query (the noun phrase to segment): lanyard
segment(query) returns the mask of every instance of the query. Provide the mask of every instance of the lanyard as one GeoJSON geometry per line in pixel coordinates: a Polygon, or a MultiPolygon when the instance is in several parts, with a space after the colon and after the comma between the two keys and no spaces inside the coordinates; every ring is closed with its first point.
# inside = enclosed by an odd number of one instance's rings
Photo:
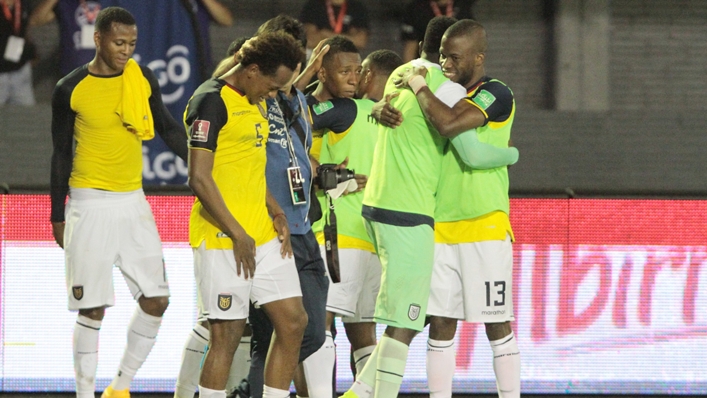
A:
{"type": "MultiPolygon", "coordinates": [[[[276,98],[275,104],[285,127],[285,136],[287,139],[287,150],[290,154],[290,164],[295,167],[299,167],[299,163],[295,154],[295,147],[292,142],[292,138],[290,135],[290,127],[285,119],[285,114],[280,107],[280,103],[276,98]]],[[[297,120],[294,121],[297,123],[297,120]]]]}
{"type": "MultiPolygon", "coordinates": [[[[439,7],[435,1],[430,1],[430,5],[436,17],[437,16],[442,16],[441,11],[439,7]]],[[[453,15],[453,0],[449,0],[446,7],[446,16],[448,17],[452,17],[453,15]]]]}
{"type": "Polygon", "coordinates": [[[8,6],[3,3],[3,10],[5,18],[9,22],[14,22],[13,30],[15,35],[19,35],[20,31],[21,17],[21,4],[20,0],[14,0],[14,18],[8,6]]]}
{"type": "Polygon", "coordinates": [[[333,6],[331,0],[327,0],[326,3],[329,22],[331,27],[336,34],[340,34],[342,31],[347,8],[347,2],[342,3],[340,9],[339,14],[336,20],[334,18],[334,13],[333,6]]]}
{"type": "Polygon", "coordinates": [[[80,5],[86,18],[88,23],[91,24],[95,24],[95,20],[97,16],[97,15],[101,8],[100,6],[94,10],[90,10],[86,2],[86,0],[81,0],[80,5]]]}

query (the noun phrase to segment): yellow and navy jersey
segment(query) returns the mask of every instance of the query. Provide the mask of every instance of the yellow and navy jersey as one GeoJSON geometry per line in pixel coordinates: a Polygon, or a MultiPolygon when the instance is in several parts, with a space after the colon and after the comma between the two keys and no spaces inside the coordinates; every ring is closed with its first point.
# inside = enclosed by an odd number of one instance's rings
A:
{"type": "MultiPolygon", "coordinates": [[[[211,79],[201,85],[190,99],[184,114],[184,121],[187,128],[189,149],[204,150],[214,152],[213,178],[229,211],[258,245],[263,244],[277,236],[266,208],[266,144],[269,131],[265,101],[255,105],[250,104],[244,93],[220,79],[211,79]]],[[[194,248],[205,242],[207,249],[232,249],[232,241],[209,214],[197,197],[192,209],[189,228],[190,243],[194,248]]]]}
{"type": "MultiPolygon", "coordinates": [[[[142,140],[126,128],[116,111],[123,98],[123,74],[101,76],[90,74],[87,64],[71,72],[57,83],[52,98],[52,135],[54,150],[52,158],[51,183],[52,201],[52,221],[64,221],[64,204],[68,187],[97,189],[116,192],[133,191],[142,188],[142,140]]],[[[187,149],[183,126],[173,119],[163,104],[157,79],[149,68],[140,66],[147,95],[154,122],[154,128],[177,155],[186,160],[187,149]]]]}
{"type": "Polygon", "coordinates": [[[333,131],[336,135],[329,135],[328,139],[333,143],[344,138],[356,120],[357,114],[357,107],[351,98],[335,98],[327,101],[321,102],[311,94],[306,95],[310,121],[312,125],[314,138],[310,154],[313,158],[319,160],[324,137],[328,131],[333,131]],[[326,112],[335,108],[337,109],[333,112],[326,112]]]}
{"type": "Polygon", "coordinates": [[[481,110],[484,115],[486,120],[484,126],[490,122],[498,123],[506,121],[512,115],[514,108],[514,101],[513,94],[510,88],[500,81],[487,77],[483,77],[482,79],[467,90],[467,96],[466,100],[481,110]]]}
{"type": "MultiPolygon", "coordinates": [[[[435,220],[435,239],[437,243],[452,244],[494,240],[504,240],[508,234],[513,240],[513,233],[509,218],[508,176],[506,167],[483,170],[473,170],[455,157],[452,148],[448,146],[445,153],[436,201],[435,220]]],[[[476,129],[479,141],[499,147],[507,147],[515,112],[515,104],[512,91],[503,82],[485,77],[468,89],[466,100],[481,110],[486,119],[484,125],[476,129]]]]}
{"type": "Polygon", "coordinates": [[[330,131],[337,134],[327,136],[329,144],[334,144],[343,139],[350,130],[356,120],[358,113],[358,108],[354,100],[349,98],[334,98],[328,101],[318,102],[313,97],[309,97],[315,101],[308,99],[308,104],[311,110],[310,115],[313,128],[316,131],[330,131]]]}

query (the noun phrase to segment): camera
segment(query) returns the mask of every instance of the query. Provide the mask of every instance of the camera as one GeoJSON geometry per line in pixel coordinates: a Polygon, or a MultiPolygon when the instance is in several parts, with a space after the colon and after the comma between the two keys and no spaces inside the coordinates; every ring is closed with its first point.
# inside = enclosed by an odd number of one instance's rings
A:
{"type": "Polygon", "coordinates": [[[346,181],[354,178],[354,171],[349,169],[337,169],[337,164],[321,164],[317,169],[317,183],[320,189],[327,191],[328,190],[336,188],[340,182],[346,181]]]}

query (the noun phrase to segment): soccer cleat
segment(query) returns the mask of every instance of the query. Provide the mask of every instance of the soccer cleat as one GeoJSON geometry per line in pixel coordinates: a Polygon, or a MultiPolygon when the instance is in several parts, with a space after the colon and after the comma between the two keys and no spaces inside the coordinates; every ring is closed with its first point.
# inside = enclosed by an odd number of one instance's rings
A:
{"type": "Polygon", "coordinates": [[[109,385],[103,392],[101,396],[101,398],[130,398],[130,394],[129,389],[119,390],[115,390],[109,385]]]}
{"type": "Polygon", "coordinates": [[[339,397],[342,398],[360,398],[356,393],[351,390],[347,390],[342,396],[339,397]]]}

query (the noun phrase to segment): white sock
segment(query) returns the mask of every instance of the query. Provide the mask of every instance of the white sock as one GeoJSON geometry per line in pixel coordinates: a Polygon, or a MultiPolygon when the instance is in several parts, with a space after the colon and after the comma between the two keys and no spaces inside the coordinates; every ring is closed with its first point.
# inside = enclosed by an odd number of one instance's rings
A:
{"type": "Polygon", "coordinates": [[[336,359],[336,351],[335,346],[331,332],[327,331],[324,344],[314,353],[302,362],[308,390],[310,398],[330,398],[333,394],[332,388],[333,372],[336,359]]]}
{"type": "Polygon", "coordinates": [[[181,364],[179,373],[175,387],[174,398],[193,398],[197,388],[199,380],[202,361],[210,338],[210,333],[208,329],[197,323],[191,331],[183,348],[181,364]]]}
{"type": "Polygon", "coordinates": [[[238,386],[243,379],[247,377],[250,369],[251,359],[250,351],[251,345],[251,336],[242,336],[238,347],[234,355],[226,386],[226,391],[231,391],[234,387],[238,386]]]}
{"type": "Polygon", "coordinates": [[[290,397],[290,392],[287,390],[282,390],[264,385],[263,388],[263,393],[262,398],[286,398],[290,397]]]}
{"type": "Polygon", "coordinates": [[[377,363],[376,382],[374,392],[374,397],[397,397],[398,395],[406,365],[409,348],[406,344],[384,335],[378,344],[380,350],[377,359],[377,363]]]}
{"type": "Polygon", "coordinates": [[[373,351],[369,356],[365,364],[359,372],[357,368],[357,373],[355,381],[349,389],[351,392],[355,393],[358,398],[369,398],[373,397],[374,390],[376,382],[377,360],[380,349],[380,344],[375,346],[373,351]]]}
{"type": "Polygon", "coordinates": [[[426,367],[428,382],[428,387],[430,391],[430,398],[451,398],[452,394],[452,384],[455,367],[455,353],[454,340],[442,341],[440,340],[428,339],[426,359],[426,367]]]}
{"type": "Polygon", "coordinates": [[[133,378],[145,360],[154,345],[156,337],[162,321],[162,317],[158,317],[152,316],[144,312],[138,304],[128,329],[127,344],[120,364],[118,373],[112,381],[111,385],[114,390],[121,390],[128,389],[133,378]]]}
{"type": "Polygon", "coordinates": [[[199,398],[225,398],[226,396],[226,391],[224,390],[215,390],[207,388],[200,386],[198,386],[199,392],[199,398]]]}
{"type": "Polygon", "coordinates": [[[355,364],[357,378],[368,361],[370,357],[376,346],[374,345],[369,346],[358,349],[353,352],[353,356],[355,364]]]}
{"type": "Polygon", "coordinates": [[[73,353],[75,374],[76,390],[76,394],[78,398],[95,398],[95,379],[97,367],[99,330],[102,322],[80,315],[79,314],[74,328],[73,335],[73,353]]]}
{"type": "Polygon", "coordinates": [[[496,377],[497,387],[499,398],[520,398],[520,372],[521,366],[520,355],[516,340],[512,331],[509,335],[501,339],[490,342],[493,353],[493,366],[496,377]]]}

